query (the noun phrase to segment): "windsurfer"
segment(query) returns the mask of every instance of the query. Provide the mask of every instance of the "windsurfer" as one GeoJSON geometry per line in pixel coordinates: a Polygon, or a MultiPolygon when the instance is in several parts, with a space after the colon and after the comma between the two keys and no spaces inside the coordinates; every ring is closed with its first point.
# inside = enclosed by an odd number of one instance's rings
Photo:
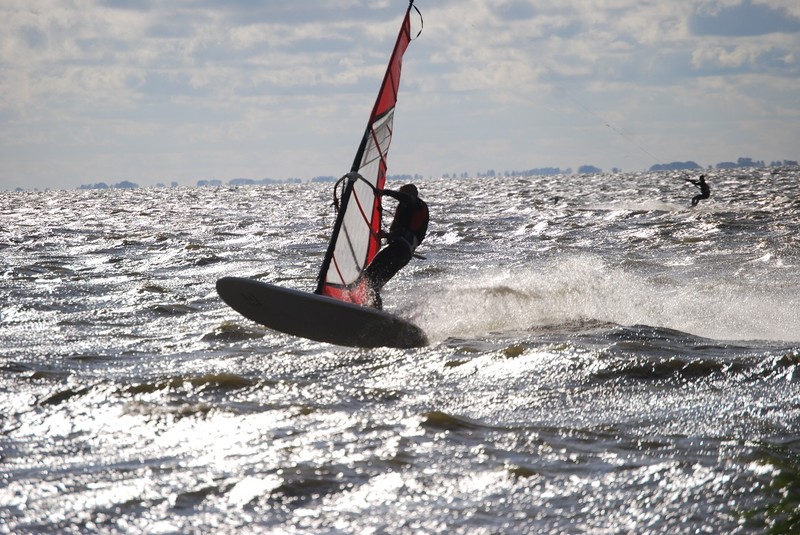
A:
{"type": "Polygon", "coordinates": [[[417,187],[413,184],[405,184],[397,191],[386,189],[375,189],[376,193],[394,198],[398,203],[388,234],[383,232],[381,236],[387,238],[388,244],[374,258],[362,274],[368,285],[371,293],[373,308],[382,309],[382,303],[380,292],[384,285],[411,260],[417,247],[425,237],[429,221],[429,214],[427,204],[419,197],[417,187]]]}
{"type": "Polygon", "coordinates": [[[691,205],[693,207],[697,205],[700,200],[704,199],[708,199],[710,196],[710,189],[709,185],[705,182],[705,175],[700,175],[699,180],[686,179],[684,180],[693,184],[700,189],[700,193],[692,198],[691,205]]]}

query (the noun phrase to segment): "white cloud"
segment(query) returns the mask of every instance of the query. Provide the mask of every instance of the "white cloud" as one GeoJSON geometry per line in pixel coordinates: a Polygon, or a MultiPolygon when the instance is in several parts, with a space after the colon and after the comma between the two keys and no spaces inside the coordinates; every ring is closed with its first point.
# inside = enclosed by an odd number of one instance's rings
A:
{"type": "MultiPolygon", "coordinates": [[[[147,184],[175,177],[206,178],[311,176],[340,173],[349,166],[403,14],[396,2],[309,0],[301,3],[197,0],[136,2],[80,0],[5,1],[0,8],[5,27],[0,42],[0,187],[74,185],[106,176],[147,184]]],[[[672,3],[625,0],[416,0],[425,20],[424,32],[407,51],[389,172],[433,174],[494,168],[571,167],[590,162],[601,167],[643,168],[656,163],[641,147],[667,161],[693,159],[704,165],[746,154],[764,160],[800,157],[786,140],[798,138],[796,85],[800,44],[800,7],[792,0],[700,0],[672,3]]]]}

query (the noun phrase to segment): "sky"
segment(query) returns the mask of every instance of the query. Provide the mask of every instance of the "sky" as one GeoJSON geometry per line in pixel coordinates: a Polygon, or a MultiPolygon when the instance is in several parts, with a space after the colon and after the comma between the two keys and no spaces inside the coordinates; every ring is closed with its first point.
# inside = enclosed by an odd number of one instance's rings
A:
{"type": "MultiPolygon", "coordinates": [[[[127,180],[143,186],[174,182],[190,186],[201,180],[312,178],[316,176],[340,176],[350,169],[408,2],[404,0],[0,0],[0,190],[59,188],[127,180]]],[[[582,165],[636,172],[658,163],[695,160],[701,167],[745,157],[767,161],[800,159],[800,2],[793,0],[415,0],[424,20],[423,32],[405,52],[388,174],[440,175],[553,167],[576,169],[582,165]]],[[[414,34],[420,18],[413,16],[414,34]]]]}

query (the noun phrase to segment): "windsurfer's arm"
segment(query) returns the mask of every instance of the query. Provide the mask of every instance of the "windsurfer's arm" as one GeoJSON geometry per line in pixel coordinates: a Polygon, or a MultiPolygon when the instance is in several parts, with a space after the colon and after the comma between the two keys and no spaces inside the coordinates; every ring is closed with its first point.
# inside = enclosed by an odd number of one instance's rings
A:
{"type": "Polygon", "coordinates": [[[412,196],[405,193],[393,190],[387,189],[379,189],[375,188],[376,193],[394,198],[395,199],[400,202],[412,204],[416,203],[416,198],[412,196]]]}
{"type": "Polygon", "coordinates": [[[374,191],[376,195],[383,195],[391,197],[400,202],[414,204],[417,199],[413,196],[402,192],[389,189],[379,189],[360,175],[359,173],[352,172],[345,176],[351,177],[352,180],[361,180],[369,186],[374,191]]]}

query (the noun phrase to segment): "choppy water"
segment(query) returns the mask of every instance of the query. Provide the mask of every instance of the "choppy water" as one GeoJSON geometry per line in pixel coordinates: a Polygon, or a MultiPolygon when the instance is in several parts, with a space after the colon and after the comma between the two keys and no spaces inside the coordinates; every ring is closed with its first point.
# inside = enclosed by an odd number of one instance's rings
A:
{"type": "Polygon", "coordinates": [[[329,184],[210,189],[0,193],[0,408],[0,532],[257,533],[789,532],[800,529],[800,178],[799,171],[758,169],[711,174],[712,198],[691,210],[687,202],[696,191],[678,175],[656,174],[425,181],[419,184],[433,215],[429,237],[419,250],[428,260],[416,260],[385,288],[385,308],[418,322],[434,343],[419,350],[351,349],[307,341],[268,331],[240,317],[217,298],[213,283],[223,275],[250,276],[290,287],[312,290],[332,221],[329,184]]]}

